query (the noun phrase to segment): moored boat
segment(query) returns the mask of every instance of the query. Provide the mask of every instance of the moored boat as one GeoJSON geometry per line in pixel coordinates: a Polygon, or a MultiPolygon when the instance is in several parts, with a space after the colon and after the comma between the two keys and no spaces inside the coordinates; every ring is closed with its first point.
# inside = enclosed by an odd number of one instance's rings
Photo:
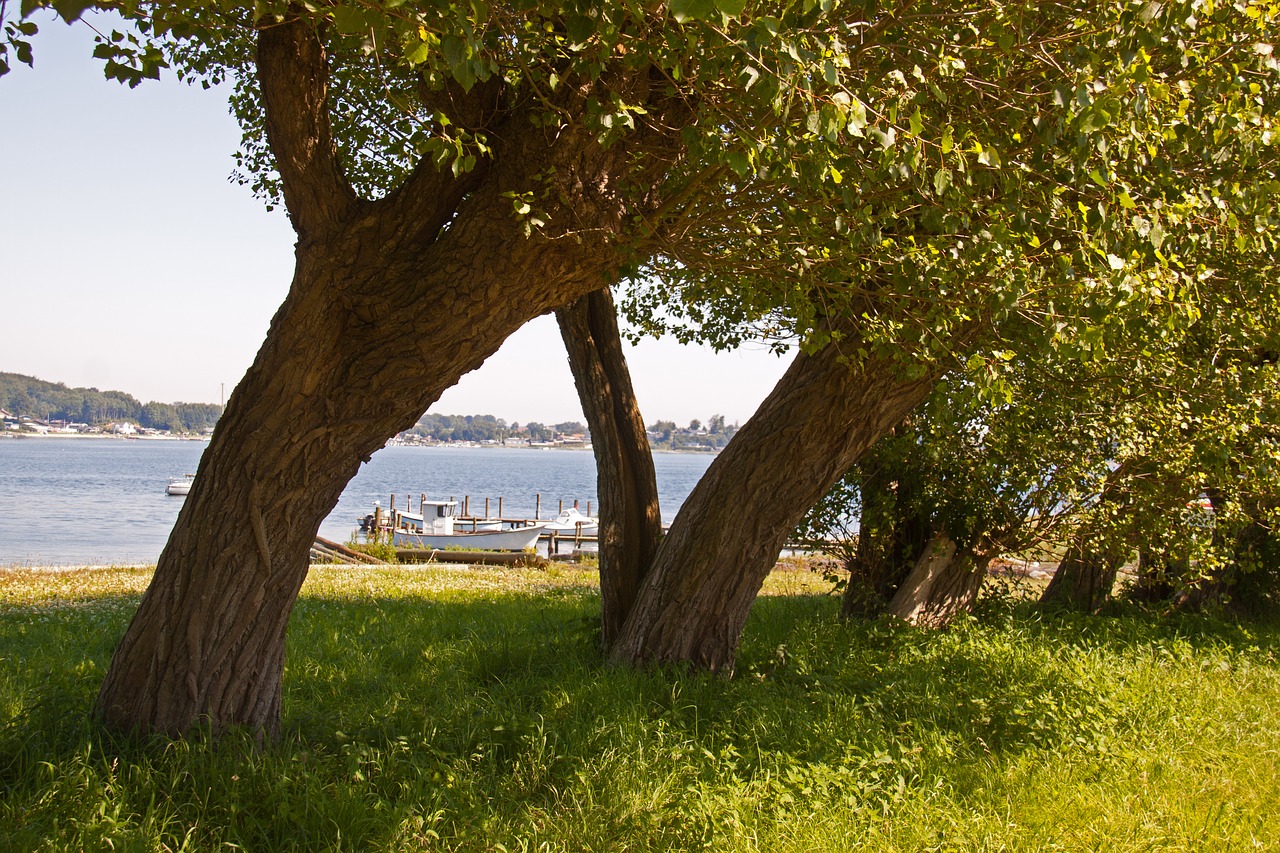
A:
{"type": "Polygon", "coordinates": [[[183,477],[171,479],[166,487],[166,494],[170,496],[184,496],[188,495],[194,478],[194,474],[188,474],[183,477]]]}
{"type": "Polygon", "coordinates": [[[554,533],[558,536],[578,535],[590,537],[598,536],[599,519],[581,513],[576,506],[562,511],[552,520],[546,524],[546,532],[554,533]]]}
{"type": "Polygon", "coordinates": [[[546,527],[545,522],[502,529],[459,530],[456,525],[457,501],[422,501],[422,514],[396,511],[391,520],[392,544],[398,547],[416,547],[436,549],[449,549],[521,551],[534,547],[546,527]]]}

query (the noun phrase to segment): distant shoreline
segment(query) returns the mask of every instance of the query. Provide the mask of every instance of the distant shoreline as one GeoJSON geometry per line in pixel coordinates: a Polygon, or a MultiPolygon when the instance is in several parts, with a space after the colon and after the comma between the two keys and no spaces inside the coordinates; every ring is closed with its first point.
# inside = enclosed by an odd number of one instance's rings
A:
{"type": "MultiPolygon", "coordinates": [[[[173,436],[130,436],[96,433],[92,434],[74,433],[42,433],[1,431],[0,439],[54,439],[138,441],[159,441],[163,442],[182,441],[209,441],[211,436],[195,435],[173,436]]],[[[402,447],[428,449],[486,449],[571,451],[575,452],[592,451],[591,447],[558,446],[550,447],[541,447],[471,444],[453,444],[440,442],[435,444],[403,444],[387,445],[387,447],[402,447]]],[[[719,453],[722,448],[710,449],[687,449],[651,448],[651,452],[658,453],[712,455],[719,453]]]]}
{"type": "Polygon", "coordinates": [[[197,435],[139,436],[132,436],[97,433],[50,433],[3,431],[0,435],[0,439],[80,439],[136,441],[209,441],[209,436],[197,435]]]}

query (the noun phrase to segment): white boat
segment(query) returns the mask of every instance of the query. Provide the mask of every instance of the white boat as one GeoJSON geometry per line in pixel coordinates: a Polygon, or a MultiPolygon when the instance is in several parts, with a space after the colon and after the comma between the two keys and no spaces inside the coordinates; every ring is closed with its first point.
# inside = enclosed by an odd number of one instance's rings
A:
{"type": "Polygon", "coordinates": [[[589,536],[597,536],[599,531],[599,518],[583,515],[576,506],[563,511],[554,519],[546,524],[546,532],[554,533],[558,536],[576,535],[589,536]]]}
{"type": "Polygon", "coordinates": [[[392,521],[392,543],[398,547],[417,547],[435,549],[491,550],[522,551],[535,546],[546,525],[542,523],[504,529],[483,529],[472,531],[455,529],[458,501],[423,501],[423,514],[395,511],[392,521]]]}
{"type": "Polygon", "coordinates": [[[183,477],[171,479],[166,487],[166,494],[170,496],[188,496],[195,474],[188,474],[183,477]]]}

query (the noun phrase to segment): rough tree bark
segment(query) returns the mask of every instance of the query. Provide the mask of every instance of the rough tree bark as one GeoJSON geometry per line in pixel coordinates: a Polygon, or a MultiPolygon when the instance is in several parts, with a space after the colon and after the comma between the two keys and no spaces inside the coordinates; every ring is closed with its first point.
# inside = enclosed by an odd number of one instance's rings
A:
{"type": "Polygon", "coordinates": [[[599,546],[602,611],[602,645],[606,651],[613,646],[633,605],[642,580],[656,552],[661,535],[661,520],[655,471],[647,435],[624,356],[614,303],[610,291],[605,287],[555,311],[581,402],[590,429],[597,466],[600,522],[599,546]]]}
{"type": "Polygon", "coordinates": [[[897,364],[873,360],[853,369],[841,356],[841,346],[833,343],[813,355],[799,355],[771,394],[715,460],[682,507],[662,543],[610,657],[619,663],[679,662],[718,672],[731,673],[743,624],[767,574],[802,516],[866,450],[924,398],[936,377],[932,374],[904,379],[897,364]]]}
{"type": "MultiPolygon", "coordinates": [[[[448,386],[481,362],[526,321],[598,289],[616,274],[615,239],[631,209],[611,184],[630,156],[624,144],[603,152],[585,129],[536,132],[517,103],[490,115],[494,152],[460,178],[424,163],[395,192],[376,202],[357,199],[338,166],[326,106],[327,60],[317,35],[301,21],[287,21],[259,33],[258,64],[269,134],[298,241],[294,281],[250,370],[232,395],[142,602],[113,658],[95,709],[109,728],[179,734],[202,722],[216,732],[241,726],[272,737],[278,734],[285,626],[308,567],[309,548],[319,525],[359,466],[395,432],[409,427],[448,386]],[[530,175],[552,175],[545,230],[528,238],[511,214],[510,194],[534,190],[530,175]]],[[[649,101],[647,77],[612,81],[632,104],[649,101]]],[[[591,96],[580,88],[565,87],[563,98],[591,96]]]]}
{"type": "Polygon", "coordinates": [[[975,602],[991,558],[989,554],[980,554],[961,548],[944,532],[935,532],[917,559],[913,568],[888,605],[886,612],[920,627],[943,628],[961,613],[970,611],[975,602]]]}

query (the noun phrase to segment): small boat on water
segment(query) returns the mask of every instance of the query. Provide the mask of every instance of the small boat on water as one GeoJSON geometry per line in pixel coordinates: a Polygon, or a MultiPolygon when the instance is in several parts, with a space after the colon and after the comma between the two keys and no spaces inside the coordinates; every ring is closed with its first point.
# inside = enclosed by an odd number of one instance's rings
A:
{"type": "Polygon", "coordinates": [[[599,531],[599,519],[581,513],[576,506],[562,511],[552,520],[546,524],[546,532],[554,533],[558,536],[578,535],[592,537],[597,536],[599,531]]]}
{"type": "Polygon", "coordinates": [[[462,530],[456,526],[457,501],[422,501],[422,514],[395,511],[391,520],[392,544],[398,547],[417,547],[433,549],[445,549],[522,551],[534,547],[546,527],[544,523],[497,529],[462,530]]]}
{"type": "Polygon", "coordinates": [[[166,487],[166,494],[170,496],[188,496],[195,474],[188,474],[183,477],[171,479],[166,487]]]}

